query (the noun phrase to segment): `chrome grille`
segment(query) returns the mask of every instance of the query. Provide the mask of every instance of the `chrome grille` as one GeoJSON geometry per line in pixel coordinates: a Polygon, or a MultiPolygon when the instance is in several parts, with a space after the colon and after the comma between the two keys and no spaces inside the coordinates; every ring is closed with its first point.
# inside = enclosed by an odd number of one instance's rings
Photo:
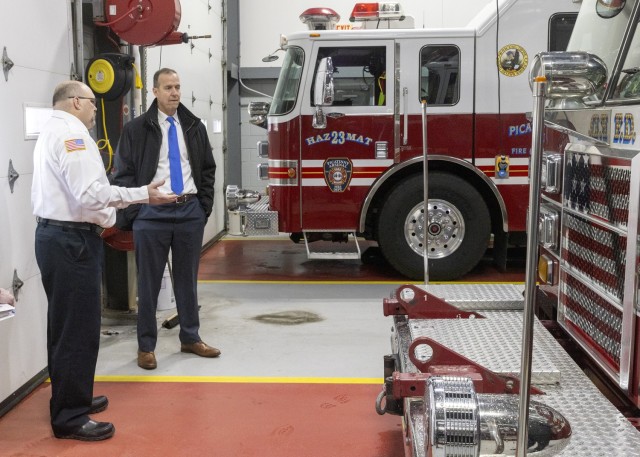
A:
{"type": "Polygon", "coordinates": [[[577,279],[568,274],[564,273],[560,291],[560,302],[564,309],[565,320],[571,323],[590,339],[592,344],[598,348],[598,352],[604,352],[612,365],[619,370],[620,362],[621,338],[623,315],[621,311],[577,279]]]}
{"type": "Polygon", "coordinates": [[[623,296],[625,269],[625,254],[627,242],[627,238],[581,217],[568,213],[564,213],[563,230],[561,248],[561,256],[565,264],[591,280],[600,287],[621,301],[623,296]]]}
{"type": "Polygon", "coordinates": [[[630,166],[610,163],[603,157],[567,151],[565,172],[564,195],[566,206],[581,212],[597,216],[618,226],[627,226],[629,203],[630,181],[631,175],[630,166]]]}

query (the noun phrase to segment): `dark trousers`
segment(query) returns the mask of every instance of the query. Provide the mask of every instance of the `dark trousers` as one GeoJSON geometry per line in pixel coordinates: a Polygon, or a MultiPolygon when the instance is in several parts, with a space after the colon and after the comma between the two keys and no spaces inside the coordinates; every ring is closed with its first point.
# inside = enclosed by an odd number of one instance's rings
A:
{"type": "Polygon", "coordinates": [[[143,205],[133,225],[135,251],[138,274],[138,310],[137,331],[139,350],[152,353],[155,349],[158,330],[156,316],[157,301],[170,248],[172,255],[172,267],[173,285],[180,327],[179,338],[182,343],[192,343],[200,341],[197,290],[197,277],[205,223],[206,219],[204,212],[197,199],[194,198],[183,204],[143,205]]]}
{"type": "Polygon", "coordinates": [[[99,235],[89,231],[39,224],[36,230],[35,243],[36,260],[41,272],[43,286],[48,300],[48,321],[47,334],[48,368],[52,390],[50,409],[52,429],[59,433],[70,432],[87,422],[93,394],[94,377],[99,346],[101,317],[101,279],[103,260],[103,242],[99,235]]]}

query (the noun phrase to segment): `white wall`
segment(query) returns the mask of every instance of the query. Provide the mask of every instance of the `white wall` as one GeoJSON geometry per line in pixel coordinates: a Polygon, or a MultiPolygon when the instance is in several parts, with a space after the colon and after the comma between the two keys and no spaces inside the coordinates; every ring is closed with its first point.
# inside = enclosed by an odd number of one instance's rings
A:
{"type": "Polygon", "coordinates": [[[72,60],[72,39],[70,33],[68,0],[24,0],[19,4],[20,14],[0,14],[0,53],[6,45],[8,55],[15,65],[9,72],[7,82],[0,72],[0,137],[2,141],[0,148],[0,287],[11,290],[14,269],[24,284],[19,293],[15,316],[0,322],[0,403],[46,367],[46,298],[42,287],[34,250],[35,220],[31,211],[30,194],[33,172],[33,151],[35,140],[25,140],[23,106],[26,103],[50,107],[53,90],[57,83],[68,79],[72,60]],[[17,17],[29,19],[29,26],[45,39],[25,39],[25,22],[17,17]],[[10,159],[20,177],[15,182],[12,193],[9,185],[8,172],[10,159]]]}
{"type": "MultiPolygon", "coordinates": [[[[58,83],[69,79],[74,49],[72,33],[70,0],[22,0],[10,14],[0,14],[0,53],[6,45],[8,56],[16,65],[9,71],[7,82],[0,71],[0,184],[0,287],[11,290],[14,269],[24,284],[19,293],[15,316],[0,322],[0,403],[9,398],[47,366],[46,343],[47,325],[46,321],[47,303],[35,258],[34,239],[36,222],[31,209],[30,194],[33,172],[33,151],[36,139],[24,139],[24,104],[50,107],[53,90],[58,83]],[[19,176],[12,191],[9,184],[8,172],[10,159],[19,176]],[[25,21],[17,18],[27,18],[29,30],[38,30],[38,36],[45,39],[25,39],[25,21]]],[[[221,1],[183,1],[179,31],[194,35],[213,35],[210,39],[195,40],[193,49],[187,44],[149,48],[147,55],[149,92],[153,74],[161,65],[175,68],[181,77],[184,104],[206,122],[217,166],[214,212],[205,231],[205,242],[223,230],[225,209],[222,185],[224,180],[223,133],[223,108],[224,93],[222,68],[223,48],[221,1]],[[214,132],[214,123],[219,126],[220,133],[214,132]]],[[[154,99],[149,93],[149,103],[154,99]]]]}
{"type": "MultiPolygon", "coordinates": [[[[297,0],[293,3],[289,0],[273,0],[266,2],[259,0],[240,0],[240,13],[241,67],[280,67],[280,61],[266,64],[260,60],[279,47],[279,38],[281,34],[287,35],[308,28],[299,19],[299,15],[308,8],[317,7],[331,8],[341,16],[340,24],[350,24],[349,17],[356,0],[297,0]]],[[[401,0],[405,14],[415,18],[415,28],[452,27],[465,26],[483,7],[496,0],[401,0]]]]}

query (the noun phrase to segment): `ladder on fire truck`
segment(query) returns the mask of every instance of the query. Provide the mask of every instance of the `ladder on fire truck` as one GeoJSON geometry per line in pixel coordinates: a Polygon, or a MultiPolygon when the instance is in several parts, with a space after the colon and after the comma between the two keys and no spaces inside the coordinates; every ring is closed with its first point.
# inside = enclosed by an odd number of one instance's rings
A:
{"type": "MultiPolygon", "coordinates": [[[[361,257],[361,252],[355,231],[346,231],[342,232],[334,230],[314,230],[312,231],[303,231],[304,240],[308,259],[338,259],[342,260],[349,259],[355,259],[359,260],[361,257]],[[321,232],[342,233],[346,233],[346,239],[347,237],[346,245],[353,244],[355,247],[355,252],[352,247],[350,250],[316,251],[312,251],[310,248],[310,243],[308,234],[312,232],[321,232]],[[353,238],[353,243],[348,242],[353,238]]],[[[332,246],[343,244],[341,243],[331,242],[332,246]]]]}

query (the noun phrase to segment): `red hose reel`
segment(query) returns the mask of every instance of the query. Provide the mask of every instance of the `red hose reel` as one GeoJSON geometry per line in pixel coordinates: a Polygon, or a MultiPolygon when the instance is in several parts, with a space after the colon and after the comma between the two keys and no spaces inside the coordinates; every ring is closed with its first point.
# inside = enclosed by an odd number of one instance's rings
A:
{"type": "Polygon", "coordinates": [[[105,0],[105,22],[97,22],[96,25],[108,26],[123,40],[131,44],[145,46],[175,44],[187,42],[189,37],[185,34],[177,31],[181,18],[181,8],[179,0],[105,0]]]}

